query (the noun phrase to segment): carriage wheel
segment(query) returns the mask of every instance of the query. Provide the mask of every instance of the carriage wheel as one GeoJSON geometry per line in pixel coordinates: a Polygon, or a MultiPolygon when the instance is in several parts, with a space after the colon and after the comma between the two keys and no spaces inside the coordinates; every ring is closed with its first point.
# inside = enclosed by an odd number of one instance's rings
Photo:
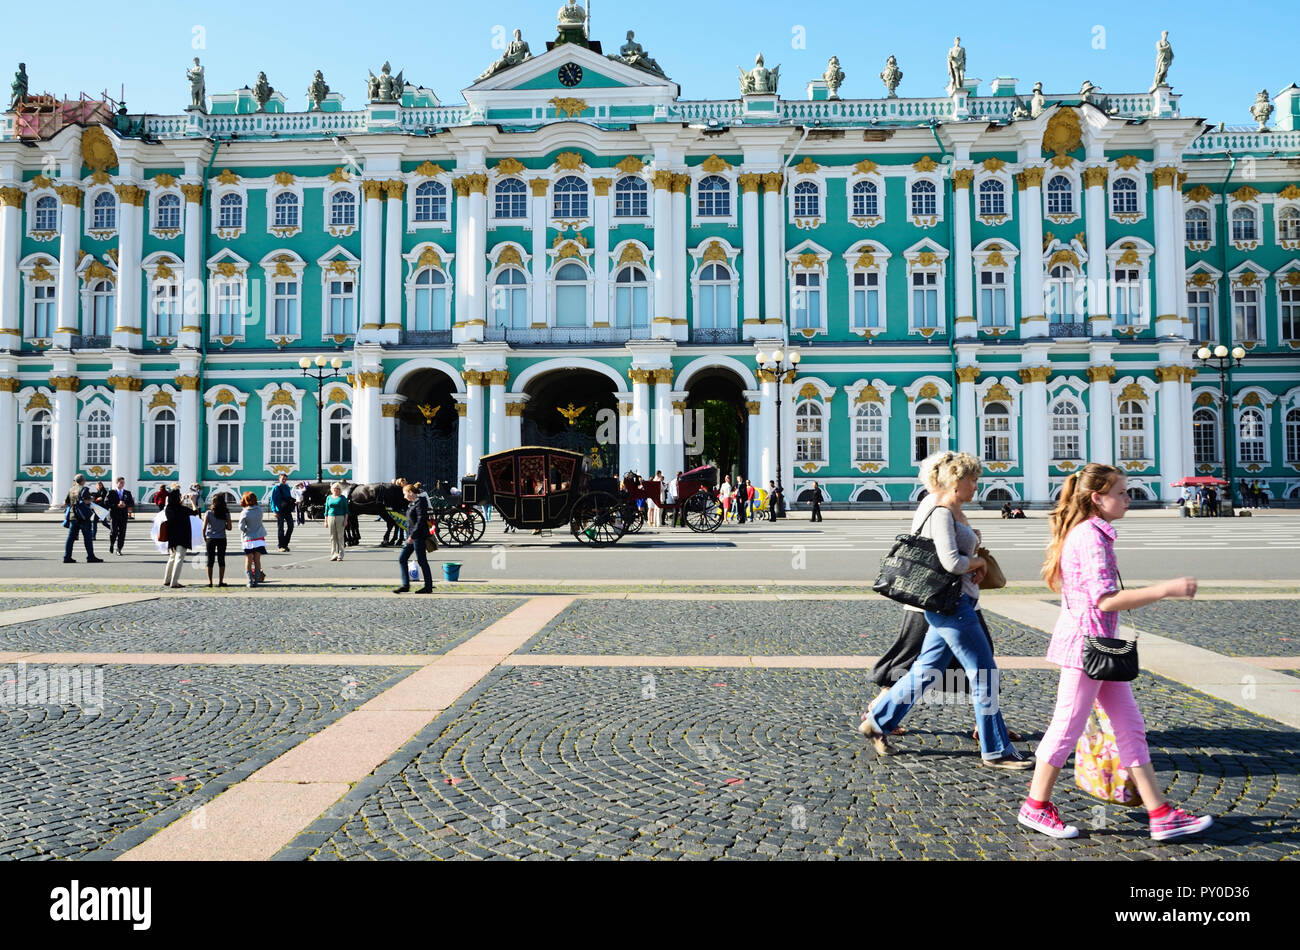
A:
{"type": "Polygon", "coordinates": [[[481,509],[476,506],[468,505],[463,508],[466,515],[467,527],[472,531],[468,543],[475,543],[483,537],[486,529],[486,518],[481,509]]]}
{"type": "Polygon", "coordinates": [[[440,542],[456,548],[471,544],[481,536],[485,526],[481,513],[470,507],[446,509],[439,517],[437,534],[440,542]],[[477,514],[479,520],[476,524],[475,515],[477,514]]]}
{"type": "Polygon", "coordinates": [[[628,511],[626,512],[625,519],[627,523],[627,533],[632,534],[639,533],[646,523],[645,510],[635,507],[634,503],[629,505],[628,511]]]}
{"type": "Polygon", "coordinates": [[[616,543],[629,530],[623,502],[615,496],[606,492],[595,492],[581,497],[575,505],[571,523],[571,531],[580,542],[597,546],[606,546],[616,543]]]}
{"type": "Polygon", "coordinates": [[[698,532],[711,532],[717,529],[722,523],[722,512],[717,502],[706,493],[700,492],[688,498],[685,504],[684,521],[691,530],[698,532]]]}

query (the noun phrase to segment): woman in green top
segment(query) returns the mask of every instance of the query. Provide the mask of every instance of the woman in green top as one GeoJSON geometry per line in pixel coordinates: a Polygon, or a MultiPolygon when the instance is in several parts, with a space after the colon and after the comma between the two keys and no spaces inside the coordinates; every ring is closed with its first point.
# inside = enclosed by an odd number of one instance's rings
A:
{"type": "Polygon", "coordinates": [[[344,554],[344,533],[348,512],[348,499],[342,495],[342,483],[335,482],[331,485],[330,493],[325,502],[325,524],[331,540],[331,560],[342,561],[344,554]]]}

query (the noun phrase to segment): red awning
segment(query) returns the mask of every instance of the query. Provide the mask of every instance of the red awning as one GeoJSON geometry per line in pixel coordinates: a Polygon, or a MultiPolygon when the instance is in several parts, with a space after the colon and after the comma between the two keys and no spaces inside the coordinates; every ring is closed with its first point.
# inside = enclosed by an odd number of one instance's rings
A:
{"type": "Polygon", "coordinates": [[[1186,477],[1170,484],[1173,487],[1179,487],[1188,486],[1192,487],[1207,486],[1225,486],[1229,483],[1220,478],[1212,476],[1195,476],[1191,477],[1186,477]]]}

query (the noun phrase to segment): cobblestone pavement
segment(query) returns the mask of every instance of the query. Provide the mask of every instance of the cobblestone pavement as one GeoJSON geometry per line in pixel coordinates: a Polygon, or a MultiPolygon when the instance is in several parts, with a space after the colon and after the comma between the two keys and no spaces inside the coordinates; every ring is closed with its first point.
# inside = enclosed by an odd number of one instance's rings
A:
{"type": "MultiPolygon", "coordinates": [[[[1187,843],[1154,844],[1146,834],[1145,817],[1101,805],[1076,790],[1067,769],[1054,797],[1066,817],[1087,829],[1074,841],[1055,841],[1021,828],[1015,820],[1028,775],[979,769],[968,709],[923,703],[914,708],[898,757],[878,759],[854,729],[862,705],[873,694],[861,672],[814,670],[515,668],[498,669],[284,850],[280,858],[678,858],[1046,858],[1273,859],[1300,856],[1294,829],[1300,808],[1295,731],[1146,673],[1135,683],[1160,781],[1174,802],[1216,816],[1212,831],[1187,843]]],[[[1010,726],[1022,732],[1047,725],[1057,681],[1053,672],[1017,670],[1004,673],[1003,706],[1010,726]]]]}
{"type": "MultiPolygon", "coordinates": [[[[75,669],[102,673],[102,712],[96,715],[72,704],[0,705],[0,859],[55,857],[110,857],[191,810],[411,672],[396,667],[217,667],[108,665],[75,669]]],[[[27,665],[25,679],[29,698],[50,667],[27,665]]],[[[14,691],[17,666],[0,667],[0,685],[14,691]]]]}
{"type": "MultiPolygon", "coordinates": [[[[793,600],[758,602],[690,600],[592,600],[578,601],[565,610],[521,651],[538,654],[715,656],[720,655],[880,655],[897,639],[904,610],[891,601],[793,600]]],[[[985,612],[999,654],[1038,656],[1046,650],[1047,637],[1035,629],[985,612]]]]}
{"type": "Polygon", "coordinates": [[[5,611],[16,610],[24,608],[64,602],[65,598],[39,597],[0,597],[0,618],[5,611]]]}
{"type": "Polygon", "coordinates": [[[1246,601],[1166,601],[1134,612],[1138,630],[1145,630],[1229,656],[1300,656],[1300,604],[1296,600],[1262,599],[1246,601]]]}
{"type": "Polygon", "coordinates": [[[203,598],[165,596],[160,599],[0,628],[0,650],[115,652],[142,652],[440,654],[524,603],[520,598],[476,598],[332,598],[324,606],[316,599],[255,597],[203,598]]]}

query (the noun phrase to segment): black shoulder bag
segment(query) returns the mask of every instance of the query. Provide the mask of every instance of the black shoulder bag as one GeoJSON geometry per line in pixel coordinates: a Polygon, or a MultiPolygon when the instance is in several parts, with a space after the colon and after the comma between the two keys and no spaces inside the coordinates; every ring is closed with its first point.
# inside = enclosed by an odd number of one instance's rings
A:
{"type": "Polygon", "coordinates": [[[955,614],[962,592],[962,575],[949,573],[943,566],[937,554],[933,539],[921,536],[920,532],[939,506],[936,505],[913,534],[899,534],[889,553],[882,559],[878,576],[873,586],[877,593],[903,604],[943,614],[955,614]]]}
{"type": "MultiPolygon", "coordinates": [[[[1133,681],[1140,672],[1136,639],[1131,640],[1101,637],[1086,637],[1082,653],[1083,671],[1090,679],[1101,681],[1133,681]]],[[[1122,578],[1116,568],[1117,579],[1124,590],[1122,578]]],[[[1130,612],[1130,625],[1133,618],[1130,612]]]]}

